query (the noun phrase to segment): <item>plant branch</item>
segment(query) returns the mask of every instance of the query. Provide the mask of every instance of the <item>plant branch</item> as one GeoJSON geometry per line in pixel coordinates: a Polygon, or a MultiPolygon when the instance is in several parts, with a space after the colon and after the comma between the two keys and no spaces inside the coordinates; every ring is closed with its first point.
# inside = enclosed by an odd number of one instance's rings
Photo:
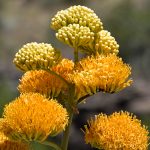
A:
{"type": "Polygon", "coordinates": [[[61,147],[56,144],[56,143],[48,141],[43,141],[45,142],[38,142],[44,145],[47,145],[54,148],[56,150],[62,150],[61,147]]]}
{"type": "Polygon", "coordinates": [[[62,141],[61,142],[61,146],[62,150],[67,150],[68,146],[69,139],[69,135],[72,122],[73,117],[73,113],[74,112],[70,113],[69,117],[69,121],[68,125],[65,130],[63,134],[62,141]]]}
{"type": "Polygon", "coordinates": [[[73,84],[71,87],[70,85],[69,93],[68,97],[69,107],[67,107],[68,115],[69,113],[69,118],[68,125],[63,133],[62,141],[61,142],[61,146],[62,150],[67,150],[68,146],[69,139],[69,135],[72,122],[74,110],[73,112],[74,105],[75,106],[74,102],[74,98],[75,88],[73,84]]]}
{"type": "Polygon", "coordinates": [[[74,59],[75,65],[77,63],[79,58],[78,57],[78,50],[77,46],[74,50],[74,59]]]}

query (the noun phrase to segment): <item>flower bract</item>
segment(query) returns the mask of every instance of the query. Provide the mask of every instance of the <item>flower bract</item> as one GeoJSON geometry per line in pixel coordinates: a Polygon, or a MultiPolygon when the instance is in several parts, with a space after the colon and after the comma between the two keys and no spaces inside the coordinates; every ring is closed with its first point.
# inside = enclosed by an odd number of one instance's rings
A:
{"type": "Polygon", "coordinates": [[[19,141],[15,141],[11,140],[2,132],[0,132],[0,150],[29,150],[29,145],[27,143],[19,141]]]}

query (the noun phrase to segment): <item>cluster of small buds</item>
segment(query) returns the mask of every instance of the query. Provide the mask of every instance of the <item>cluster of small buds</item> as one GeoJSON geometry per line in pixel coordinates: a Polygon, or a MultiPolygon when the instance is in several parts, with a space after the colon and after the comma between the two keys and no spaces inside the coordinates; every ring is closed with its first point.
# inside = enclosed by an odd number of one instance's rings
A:
{"type": "Polygon", "coordinates": [[[91,30],[87,27],[81,26],[78,24],[70,24],[67,26],[65,26],[58,30],[58,33],[56,33],[56,37],[61,41],[73,47],[77,47],[83,45],[87,45],[88,47],[89,43],[93,42],[94,38],[94,33],[90,31],[91,30]]]}
{"type": "Polygon", "coordinates": [[[57,64],[61,59],[60,52],[54,49],[51,45],[52,44],[40,43],[33,42],[25,45],[17,52],[13,61],[14,63],[20,70],[25,71],[39,69],[49,69],[53,66],[57,64]]]}
{"type": "Polygon", "coordinates": [[[113,53],[118,54],[119,50],[118,51],[119,47],[119,46],[116,41],[114,37],[111,36],[111,33],[106,30],[103,30],[99,32],[96,34],[95,44],[95,48],[96,52],[104,54],[113,53]]]}
{"type": "Polygon", "coordinates": [[[98,17],[94,12],[94,11],[84,6],[83,6],[77,5],[79,6],[74,6],[67,8],[69,9],[59,11],[52,19],[51,26],[54,30],[58,31],[58,33],[56,33],[56,37],[61,41],[71,46],[71,47],[78,48],[81,52],[89,54],[97,54],[95,53],[104,54],[113,53],[118,54],[119,50],[119,46],[115,40],[115,39],[107,30],[103,30],[103,25],[101,21],[98,17]]]}
{"type": "Polygon", "coordinates": [[[103,29],[103,26],[101,21],[98,17],[94,12],[94,11],[84,6],[80,6],[80,5],[78,6],[73,6],[65,10],[59,11],[54,17],[53,19],[52,17],[51,27],[55,30],[57,30],[63,27],[64,26],[68,26],[70,24],[79,24],[80,26],[84,26],[89,27],[91,31],[96,32],[98,32],[103,29]]]}

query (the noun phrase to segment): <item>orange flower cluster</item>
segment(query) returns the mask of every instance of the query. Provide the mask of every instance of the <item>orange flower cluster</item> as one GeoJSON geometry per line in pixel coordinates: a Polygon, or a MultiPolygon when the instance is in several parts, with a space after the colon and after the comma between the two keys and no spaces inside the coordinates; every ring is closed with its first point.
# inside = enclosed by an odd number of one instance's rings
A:
{"type": "Polygon", "coordinates": [[[50,100],[47,99],[41,95],[37,93],[26,93],[28,94],[23,94],[15,100],[10,103],[5,107],[4,112],[3,114],[4,118],[1,122],[2,129],[4,133],[14,139],[19,139],[27,141],[33,141],[31,140],[38,141],[42,141],[46,139],[49,135],[53,136],[56,135],[65,129],[65,127],[68,123],[68,114],[65,108],[62,107],[57,101],[52,99],[50,100]]]}
{"type": "Polygon", "coordinates": [[[140,120],[136,119],[136,117],[131,114],[127,112],[121,112],[117,113],[113,113],[113,114],[109,116],[102,114],[95,116],[95,119],[92,119],[88,121],[88,126],[85,126],[85,139],[86,143],[90,143],[93,147],[95,147],[99,149],[110,150],[147,150],[148,146],[148,132],[145,126],[142,126],[140,120]]]}
{"type": "Polygon", "coordinates": [[[99,91],[101,91],[111,93],[118,92],[130,85],[132,82],[132,80],[128,78],[131,73],[131,69],[129,66],[129,65],[123,63],[122,59],[113,54],[106,55],[102,55],[98,54],[96,56],[92,56],[85,58],[78,62],[76,69],[72,74],[69,74],[69,78],[76,86],[76,99],[78,99],[86,95],[91,95],[99,91]]]}

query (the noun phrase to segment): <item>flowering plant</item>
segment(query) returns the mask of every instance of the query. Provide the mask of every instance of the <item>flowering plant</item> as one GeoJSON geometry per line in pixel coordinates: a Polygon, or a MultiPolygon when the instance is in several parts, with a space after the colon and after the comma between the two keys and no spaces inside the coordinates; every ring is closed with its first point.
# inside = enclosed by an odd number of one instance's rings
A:
{"type": "MultiPolygon", "coordinates": [[[[20,81],[18,88],[20,96],[4,107],[3,117],[0,121],[0,149],[5,150],[25,150],[30,149],[30,142],[34,141],[48,145],[57,150],[67,150],[68,146],[70,126],[71,127],[73,115],[79,112],[78,107],[86,98],[98,92],[116,93],[131,85],[132,81],[129,77],[131,73],[131,67],[123,62],[121,58],[118,56],[119,50],[119,46],[113,36],[108,31],[103,29],[103,24],[94,11],[86,7],[78,5],[80,6],[73,6],[65,10],[59,11],[52,19],[51,24],[51,28],[55,30],[57,39],[72,47],[74,50],[74,61],[62,57],[60,52],[50,44],[33,42],[26,44],[17,52],[13,61],[17,68],[25,72],[20,81]],[[50,136],[53,137],[58,135],[62,131],[63,135],[60,145],[46,139],[50,136]],[[84,59],[79,59],[79,53],[83,53],[86,54],[84,59]]],[[[107,150],[144,150],[148,149],[148,131],[134,115],[127,112],[120,111],[108,116],[102,113],[89,120],[87,125],[82,129],[85,135],[85,141],[95,148],[107,150]]]]}

